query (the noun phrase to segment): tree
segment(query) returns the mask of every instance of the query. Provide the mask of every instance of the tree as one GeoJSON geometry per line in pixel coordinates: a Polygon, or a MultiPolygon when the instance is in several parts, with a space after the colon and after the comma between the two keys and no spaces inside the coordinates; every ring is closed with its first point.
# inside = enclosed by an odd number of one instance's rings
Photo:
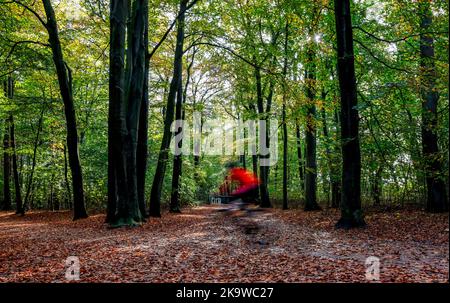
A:
{"type": "Polygon", "coordinates": [[[438,148],[438,139],[436,131],[437,127],[438,116],[437,107],[438,109],[439,92],[436,87],[436,75],[433,40],[433,36],[429,33],[432,25],[432,21],[431,0],[419,1],[420,31],[420,89],[422,100],[422,123],[421,127],[422,139],[422,151],[424,159],[427,191],[427,197],[426,210],[432,212],[443,212],[448,210],[448,203],[446,190],[444,180],[445,177],[442,171],[442,164],[443,160],[438,148]]]}
{"type": "Polygon", "coordinates": [[[311,45],[307,51],[307,58],[305,75],[307,104],[305,109],[307,110],[305,140],[306,150],[305,157],[306,161],[305,170],[306,171],[305,178],[305,202],[304,211],[320,210],[321,209],[317,202],[317,171],[316,148],[316,123],[315,86],[316,76],[315,55],[311,45]]]}
{"type": "Polygon", "coordinates": [[[354,58],[352,25],[349,0],[334,0],[334,7],[336,24],[338,75],[339,80],[341,112],[340,116],[341,128],[341,133],[342,155],[343,160],[342,167],[342,193],[340,206],[341,210],[341,217],[335,227],[342,228],[347,228],[363,226],[365,225],[361,208],[360,186],[361,166],[359,139],[359,119],[357,105],[357,97],[354,58]]]}
{"type": "MultiPolygon", "coordinates": [[[[14,117],[11,112],[8,119],[9,129],[9,138],[10,142],[13,172],[15,194],[16,214],[23,214],[23,210],[21,190],[18,168],[16,147],[15,132],[15,128],[14,117]]],[[[7,97],[12,100],[14,96],[14,81],[12,77],[8,75],[7,84],[7,97]]]]}
{"type": "Polygon", "coordinates": [[[75,220],[88,217],[85,207],[83,186],[82,171],[79,155],[77,125],[72,90],[72,73],[69,67],[64,60],[59,36],[55,14],[50,0],[42,0],[47,18],[47,22],[45,23],[45,27],[48,33],[50,46],[52,50],[53,58],[56,70],[61,96],[63,100],[66,121],[67,137],[67,143],[69,158],[69,163],[72,174],[72,184],[74,196],[74,210],[73,219],[75,220]]]}
{"type": "Polygon", "coordinates": [[[284,49],[285,55],[284,53],[283,76],[283,96],[282,113],[283,135],[283,206],[282,206],[284,210],[288,209],[288,190],[287,186],[288,178],[288,167],[287,161],[288,163],[288,137],[286,115],[286,100],[287,96],[286,79],[288,61],[288,46],[289,36],[288,38],[289,32],[289,22],[286,20],[285,33],[284,49]]]}
{"type": "Polygon", "coordinates": [[[148,85],[149,69],[150,62],[148,48],[149,43],[148,12],[148,0],[144,0],[144,11],[148,13],[144,13],[144,41],[145,63],[144,80],[142,94],[142,98],[140,110],[138,133],[138,143],[136,152],[137,172],[137,187],[138,201],[141,214],[145,217],[148,217],[145,199],[145,186],[147,166],[148,150],[148,137],[149,95],[149,89],[148,85]]]}
{"type": "Polygon", "coordinates": [[[110,11],[111,19],[115,21],[111,23],[110,46],[110,78],[109,141],[109,165],[108,214],[108,222],[114,227],[137,225],[144,220],[145,212],[145,207],[139,204],[137,169],[137,156],[139,119],[141,115],[141,107],[146,84],[145,76],[149,73],[146,69],[147,49],[145,36],[148,10],[148,2],[144,0],[133,0],[127,31],[125,26],[128,14],[128,9],[126,1],[111,1],[110,11]],[[127,36],[127,47],[125,53],[125,36],[127,36]]]}
{"type": "MultiPolygon", "coordinates": [[[[161,216],[160,208],[161,200],[161,193],[168,157],[169,147],[171,136],[170,128],[174,119],[174,108],[176,95],[180,85],[182,70],[183,47],[184,37],[184,26],[178,26],[177,32],[175,53],[173,63],[173,73],[168,96],[167,99],[166,109],[164,121],[164,129],[155,173],[151,190],[150,203],[150,208],[149,212],[150,216],[157,217],[161,216]]],[[[177,22],[182,23],[184,22],[184,17],[187,6],[187,0],[181,0],[179,12],[181,12],[177,18],[177,22]]]]}
{"type": "MultiPolygon", "coordinates": [[[[10,148],[11,144],[10,133],[10,123],[11,125],[10,116],[5,120],[5,124],[3,140],[3,201],[2,210],[11,210],[11,194],[10,187],[11,167],[11,163],[10,148]]],[[[4,82],[4,87],[5,93],[9,99],[10,95],[11,89],[11,79],[9,76],[7,81],[4,82]]]]}

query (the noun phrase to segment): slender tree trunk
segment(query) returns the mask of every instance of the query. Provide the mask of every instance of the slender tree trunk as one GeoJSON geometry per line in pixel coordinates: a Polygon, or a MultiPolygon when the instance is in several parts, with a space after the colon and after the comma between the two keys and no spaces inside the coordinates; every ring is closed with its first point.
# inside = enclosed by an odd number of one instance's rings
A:
{"type": "MultiPolygon", "coordinates": [[[[10,144],[11,144],[10,139],[10,117],[5,119],[5,124],[4,131],[5,131],[3,139],[3,202],[1,206],[2,210],[11,210],[11,196],[10,185],[11,167],[10,144]]],[[[8,98],[10,97],[10,87],[11,77],[7,77],[9,78],[3,82],[5,96],[8,98]]]]}
{"type": "MultiPolygon", "coordinates": [[[[16,148],[15,133],[15,127],[14,118],[11,112],[8,119],[9,129],[9,143],[11,150],[10,161],[12,156],[13,174],[14,180],[15,196],[16,214],[23,214],[23,209],[20,183],[18,169],[16,148]]],[[[14,81],[12,77],[8,76],[6,86],[6,94],[9,100],[14,99],[14,81]]]]}
{"type": "MultiPolygon", "coordinates": [[[[193,160],[194,164],[195,171],[194,174],[195,179],[198,181],[198,175],[199,177],[198,171],[200,162],[200,158],[201,144],[200,140],[194,140],[193,146],[194,152],[193,160]]],[[[194,121],[194,130],[198,131],[200,135],[202,131],[203,121],[203,119],[202,112],[199,112],[200,117],[200,121],[194,121]],[[199,128],[198,129],[198,130],[195,129],[199,128]]],[[[196,102],[195,98],[194,97],[193,106],[194,111],[197,111],[196,102]]]]}
{"type": "Polygon", "coordinates": [[[371,186],[371,193],[373,200],[374,205],[379,206],[381,203],[381,199],[380,201],[381,195],[381,191],[382,175],[383,167],[381,164],[377,169],[372,179],[371,186]]]}
{"type": "MultiPolygon", "coordinates": [[[[143,87],[142,102],[140,110],[138,137],[138,144],[136,153],[137,161],[137,179],[139,208],[143,217],[148,217],[145,200],[145,187],[148,152],[148,112],[149,108],[148,89],[149,65],[148,50],[148,13],[144,14],[144,44],[146,57],[145,62],[144,80],[143,87]]],[[[145,7],[143,11],[148,12],[148,1],[148,0],[144,2],[145,7]]]]}
{"type": "Polygon", "coordinates": [[[304,186],[305,182],[304,177],[304,161],[302,157],[302,149],[301,142],[300,129],[299,124],[297,119],[296,122],[296,141],[298,164],[299,168],[299,172],[300,190],[303,195],[305,190],[304,186]]]}
{"type": "Polygon", "coordinates": [[[30,203],[28,203],[33,186],[33,180],[36,163],[37,149],[39,144],[40,136],[41,130],[42,132],[43,117],[45,109],[44,105],[41,110],[40,116],[38,122],[37,130],[35,139],[34,144],[33,152],[32,163],[31,169],[26,188],[26,192],[24,201],[23,205],[23,209],[21,213],[25,213],[28,207],[28,205],[33,205],[30,203]]]}
{"type": "Polygon", "coordinates": [[[46,28],[49,36],[49,41],[53,55],[53,59],[57,73],[60,90],[64,105],[67,133],[67,142],[69,157],[69,163],[72,173],[72,184],[74,195],[74,220],[87,217],[85,206],[84,198],[82,174],[82,170],[79,157],[77,127],[76,118],[72,92],[72,80],[71,71],[64,61],[58,32],[55,14],[52,6],[50,0],[42,0],[47,18],[46,28]]]}
{"type": "MultiPolygon", "coordinates": [[[[270,146],[268,131],[269,126],[267,116],[268,110],[264,110],[263,99],[263,95],[261,81],[261,72],[259,67],[255,67],[255,73],[257,93],[257,104],[258,112],[260,116],[259,134],[265,136],[265,146],[262,145],[264,140],[260,140],[259,144],[260,148],[260,151],[270,146]],[[262,122],[265,121],[265,131],[266,132],[262,133],[262,122]]],[[[267,159],[270,155],[265,155],[259,154],[260,160],[259,170],[260,180],[260,206],[267,208],[271,206],[267,184],[268,180],[269,167],[263,163],[262,159],[267,159]]],[[[273,90],[273,83],[271,80],[270,84],[267,108],[271,108],[269,102],[271,102],[273,90]]]]}
{"type": "MultiPolygon", "coordinates": [[[[331,176],[331,208],[338,208],[340,203],[341,195],[341,180],[340,176],[339,169],[337,162],[340,162],[341,159],[340,154],[340,148],[338,144],[335,144],[334,151],[332,158],[333,159],[331,165],[333,172],[331,176]]],[[[334,117],[336,128],[336,140],[338,141],[340,137],[339,124],[339,120],[337,111],[334,112],[334,117]]]]}
{"type": "MultiPolygon", "coordinates": [[[[328,164],[328,177],[327,181],[328,185],[325,190],[327,191],[327,205],[329,205],[329,194],[331,187],[332,189],[333,171],[333,165],[331,157],[331,152],[329,144],[330,144],[330,140],[328,131],[327,118],[325,108],[326,107],[322,107],[321,110],[322,122],[324,138],[325,138],[325,151],[326,157],[328,164]]],[[[322,101],[325,103],[326,94],[323,90],[322,93],[322,101]]]]}
{"type": "Polygon", "coordinates": [[[288,177],[288,135],[287,131],[286,112],[286,105],[284,102],[283,105],[282,113],[283,119],[283,171],[283,207],[282,205],[283,210],[289,209],[288,208],[288,193],[287,189],[288,177]]]}
{"type": "Polygon", "coordinates": [[[8,118],[5,121],[6,126],[3,141],[3,189],[4,193],[3,200],[2,210],[11,210],[11,198],[10,183],[11,169],[10,158],[11,160],[10,153],[10,133],[9,129],[10,122],[8,118]]]}
{"type": "Polygon", "coordinates": [[[15,136],[15,127],[13,115],[11,114],[9,119],[11,124],[10,133],[11,145],[12,151],[13,173],[15,188],[15,198],[16,210],[16,214],[23,214],[23,205],[21,192],[21,188],[19,178],[17,159],[16,147],[15,136]]]}
{"type": "Polygon", "coordinates": [[[283,196],[283,207],[282,205],[283,210],[288,209],[288,192],[287,188],[288,178],[288,137],[286,115],[286,108],[287,90],[286,83],[287,69],[288,61],[287,63],[288,49],[289,22],[286,20],[285,31],[284,52],[285,52],[284,56],[283,73],[283,95],[282,114],[283,136],[283,190],[282,188],[283,196]]]}
{"type": "Polygon", "coordinates": [[[310,49],[307,54],[308,59],[305,78],[306,82],[307,107],[306,128],[305,136],[306,150],[305,158],[306,160],[305,193],[305,204],[304,209],[305,211],[320,210],[321,208],[317,202],[317,171],[316,148],[316,116],[315,93],[316,69],[314,61],[315,57],[314,52],[310,49]]]}
{"type": "MultiPolygon", "coordinates": [[[[182,171],[182,157],[181,153],[182,145],[182,138],[175,147],[175,153],[173,160],[172,183],[171,195],[170,206],[170,212],[176,213],[180,213],[179,189],[180,185],[180,179],[182,171]]],[[[182,77],[182,74],[180,76],[176,100],[175,120],[179,121],[182,119],[183,103],[182,77]]],[[[176,128],[175,135],[179,135],[183,130],[177,129],[176,128]]],[[[183,23],[179,23],[178,26],[182,26],[184,27],[183,23]]]]}
{"type": "Polygon", "coordinates": [[[347,228],[364,226],[365,224],[361,207],[361,189],[360,185],[361,171],[361,162],[359,140],[359,119],[357,107],[357,99],[356,82],[354,62],[353,39],[350,6],[350,0],[335,0],[335,9],[337,44],[338,70],[341,104],[341,136],[343,165],[342,168],[342,194],[340,206],[341,210],[341,219],[337,222],[336,227],[341,228],[347,228]]]}
{"type": "Polygon", "coordinates": [[[422,150],[425,163],[425,169],[427,189],[427,200],[426,209],[430,212],[443,212],[448,210],[448,203],[445,183],[443,179],[448,178],[443,171],[442,159],[438,145],[437,125],[438,119],[438,107],[439,93],[436,87],[436,70],[434,60],[434,44],[433,37],[429,34],[432,24],[431,0],[419,1],[420,29],[421,29],[420,40],[420,87],[422,99],[422,150]]]}
{"type": "MultiPolygon", "coordinates": [[[[161,201],[161,193],[164,180],[166,167],[168,158],[169,147],[171,136],[172,136],[170,128],[174,118],[174,108],[175,100],[180,80],[181,82],[182,64],[183,51],[184,33],[184,26],[178,26],[175,53],[173,75],[168,96],[165,114],[163,135],[156,169],[151,190],[150,203],[150,209],[149,214],[153,217],[160,217],[161,215],[160,207],[161,201]]],[[[184,12],[186,10],[187,0],[181,0],[180,5],[180,12],[183,12],[178,17],[178,23],[184,23],[184,12]]]]}
{"type": "Polygon", "coordinates": [[[69,179],[68,176],[68,169],[67,152],[67,148],[65,144],[64,146],[63,152],[64,154],[64,176],[65,184],[67,192],[67,205],[69,209],[72,209],[72,197],[69,179]]]}
{"type": "MultiPolygon", "coordinates": [[[[329,180],[331,191],[331,208],[337,208],[339,204],[340,195],[340,191],[339,172],[336,166],[335,162],[339,155],[339,150],[335,150],[334,156],[331,150],[329,144],[331,144],[331,139],[328,128],[327,117],[326,112],[324,106],[321,110],[323,125],[323,130],[324,136],[326,140],[326,153],[328,164],[329,176],[329,180]]],[[[324,94],[322,99],[325,99],[324,94]]]]}

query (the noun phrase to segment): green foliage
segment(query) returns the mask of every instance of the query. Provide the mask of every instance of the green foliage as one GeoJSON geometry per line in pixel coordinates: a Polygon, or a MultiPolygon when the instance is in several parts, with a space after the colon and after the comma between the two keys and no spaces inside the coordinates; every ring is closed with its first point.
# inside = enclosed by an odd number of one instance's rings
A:
{"type": "MultiPolygon", "coordinates": [[[[261,69],[264,99],[268,98],[270,83],[274,86],[271,116],[280,120],[283,99],[287,106],[288,146],[288,176],[289,198],[302,204],[303,194],[300,184],[294,123],[299,122],[301,133],[300,143],[303,149],[307,101],[305,94],[306,85],[314,84],[316,97],[314,101],[318,113],[314,120],[317,129],[318,195],[321,203],[329,203],[330,180],[340,180],[339,89],[337,79],[335,51],[335,27],[332,1],[256,1],[229,1],[210,0],[198,2],[187,14],[183,82],[189,80],[184,108],[187,120],[191,120],[194,111],[201,111],[204,119],[238,117],[257,120],[255,66],[261,69]],[[311,63],[317,67],[314,83],[306,83],[305,70],[311,63]],[[283,48],[286,21],[289,27],[288,51],[283,48]],[[315,52],[314,62],[308,61],[307,49],[315,52]],[[285,56],[288,69],[286,77],[282,75],[285,56]],[[325,124],[328,128],[328,136],[323,135],[325,124]],[[323,108],[325,112],[325,121],[319,113],[323,108]],[[189,78],[187,71],[193,57],[189,78]]],[[[424,165],[420,147],[421,99],[419,92],[419,23],[416,4],[405,0],[385,0],[381,1],[354,1],[352,8],[353,13],[355,58],[360,120],[360,137],[362,157],[362,190],[365,203],[372,203],[371,190],[377,169],[381,169],[382,199],[391,203],[424,202],[424,165]]],[[[55,72],[44,28],[34,15],[17,4],[8,2],[0,5],[0,81],[10,74],[15,80],[15,94],[12,100],[0,93],[0,131],[3,136],[7,116],[12,113],[15,119],[17,151],[22,190],[26,191],[32,167],[32,161],[40,115],[43,110],[42,130],[37,142],[36,165],[31,196],[33,207],[47,207],[50,191],[62,202],[69,198],[65,176],[65,120],[55,72]]],[[[109,9],[107,0],[62,1],[56,9],[64,55],[73,72],[73,89],[80,139],[80,156],[83,167],[87,206],[92,209],[104,209],[106,202],[107,166],[107,150],[109,9]]],[[[149,158],[146,190],[149,194],[162,136],[164,106],[172,72],[175,35],[173,30],[151,59],[149,83],[149,158]]],[[[439,94],[437,133],[444,165],[443,174],[448,176],[448,83],[448,2],[443,0],[432,1],[433,17],[433,37],[435,41],[436,87],[439,94]]],[[[206,201],[209,193],[216,191],[223,178],[225,157],[202,156],[196,168],[193,156],[184,156],[181,183],[182,204],[189,205],[206,201]]],[[[177,14],[178,0],[151,0],[150,5],[150,50],[158,43],[177,14]]],[[[282,178],[281,153],[282,139],[279,135],[279,164],[270,168],[269,191],[273,199],[281,199],[282,178]]],[[[40,16],[44,16],[41,1],[22,0],[40,16]]],[[[166,174],[163,190],[163,200],[167,201],[171,191],[170,174],[166,174]]],[[[251,168],[251,157],[247,154],[246,165],[251,168]]],[[[170,157],[166,172],[171,172],[172,165],[170,157]]]]}

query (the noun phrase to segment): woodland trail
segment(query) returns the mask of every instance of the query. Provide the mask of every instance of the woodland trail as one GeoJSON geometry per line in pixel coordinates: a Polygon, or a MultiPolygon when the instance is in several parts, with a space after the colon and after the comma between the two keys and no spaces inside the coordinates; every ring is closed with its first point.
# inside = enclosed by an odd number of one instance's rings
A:
{"type": "Polygon", "coordinates": [[[32,212],[23,217],[18,217],[10,212],[0,212],[0,282],[65,282],[66,258],[73,255],[79,258],[81,267],[80,282],[367,282],[365,259],[371,255],[380,258],[380,282],[447,282],[449,273],[448,214],[427,214],[416,211],[404,211],[385,213],[369,213],[366,217],[368,228],[348,231],[334,229],[333,224],[340,214],[335,210],[305,213],[299,210],[282,211],[277,209],[256,212],[252,219],[260,227],[256,233],[246,234],[244,226],[247,219],[234,216],[225,216],[217,206],[202,206],[182,210],[182,214],[165,214],[159,219],[152,218],[140,228],[108,229],[104,223],[104,215],[93,215],[85,220],[71,222],[69,212],[32,212]]]}

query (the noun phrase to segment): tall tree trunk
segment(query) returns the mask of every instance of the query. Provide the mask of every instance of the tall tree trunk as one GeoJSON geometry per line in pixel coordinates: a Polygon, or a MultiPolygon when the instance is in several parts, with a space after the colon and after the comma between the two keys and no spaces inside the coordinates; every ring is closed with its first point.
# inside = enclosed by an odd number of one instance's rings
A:
{"type": "MultiPolygon", "coordinates": [[[[255,141],[251,151],[252,155],[251,160],[252,158],[252,169],[254,176],[258,176],[258,157],[256,151],[256,147],[257,141],[256,141],[255,141]]],[[[249,107],[253,112],[256,112],[256,107],[253,105],[255,104],[250,104],[249,107]]],[[[258,204],[260,204],[260,197],[259,192],[258,190],[256,199],[258,204]]],[[[254,139],[256,140],[256,138],[254,139]]]]}
{"type": "MultiPolygon", "coordinates": [[[[14,180],[15,196],[16,214],[23,214],[23,209],[20,183],[18,169],[16,148],[15,133],[15,127],[14,118],[12,113],[10,113],[6,123],[9,124],[9,146],[11,150],[9,156],[11,161],[12,157],[13,175],[14,180]]],[[[12,77],[8,76],[6,83],[5,92],[8,99],[12,100],[14,97],[14,81],[12,77]]]]}
{"type": "Polygon", "coordinates": [[[371,193],[373,200],[374,205],[379,206],[381,203],[381,199],[380,201],[381,195],[381,190],[382,176],[383,166],[379,165],[375,173],[372,178],[371,187],[371,193]]]}
{"type": "MultiPolygon", "coordinates": [[[[328,185],[325,190],[327,191],[327,205],[329,205],[329,196],[330,188],[332,188],[333,172],[333,165],[331,157],[331,152],[329,144],[330,144],[329,132],[328,131],[327,118],[325,108],[326,107],[322,106],[321,111],[323,131],[324,136],[325,140],[325,151],[328,167],[328,179],[327,181],[328,185]]],[[[322,102],[325,104],[326,93],[322,90],[322,102]]]]}
{"type": "MultiPolygon", "coordinates": [[[[10,144],[10,117],[5,119],[5,124],[3,142],[3,197],[2,210],[11,210],[11,196],[10,185],[11,167],[10,144]]],[[[8,98],[10,97],[10,83],[11,77],[7,77],[9,78],[3,82],[5,96],[8,98]]]]}
{"type": "MultiPolygon", "coordinates": [[[[174,155],[172,182],[172,186],[170,206],[170,211],[176,213],[181,213],[180,204],[180,179],[182,175],[182,154],[174,155]]],[[[187,68],[187,74],[185,84],[183,90],[182,81],[182,76],[180,77],[179,86],[177,94],[176,115],[176,120],[182,119],[180,120],[185,121],[185,105],[187,97],[187,91],[189,84],[191,72],[197,50],[194,47],[191,60],[187,68]]],[[[178,146],[175,146],[175,150],[178,154],[182,149],[183,141],[182,139],[178,142],[178,146]]],[[[183,131],[184,132],[187,130],[183,128],[187,126],[182,123],[183,131]]],[[[176,130],[175,134],[178,135],[180,132],[176,130]]],[[[184,27],[183,22],[178,25],[184,27]]]]}
{"type": "MultiPolygon", "coordinates": [[[[161,201],[161,193],[164,180],[166,167],[168,158],[169,147],[171,136],[172,136],[170,128],[174,118],[174,108],[175,100],[180,81],[181,81],[184,32],[184,26],[178,26],[177,33],[175,55],[174,62],[173,75],[170,86],[167,102],[164,123],[163,137],[162,140],[156,169],[151,190],[150,203],[150,209],[149,214],[153,217],[160,217],[161,215],[160,207],[161,201]]],[[[182,12],[178,17],[178,23],[184,23],[185,13],[187,4],[187,0],[181,0],[180,5],[180,12],[182,12]]]]}
{"type": "Polygon", "coordinates": [[[342,228],[349,228],[353,227],[364,226],[365,224],[361,207],[361,190],[360,186],[361,168],[361,164],[359,140],[359,119],[357,107],[357,95],[354,62],[353,39],[350,6],[350,0],[335,0],[335,11],[337,42],[338,73],[341,103],[341,136],[343,165],[342,168],[342,193],[340,206],[341,210],[341,217],[335,227],[342,228]]]}
{"type": "Polygon", "coordinates": [[[40,136],[41,130],[42,132],[43,117],[45,109],[44,105],[41,110],[37,128],[36,136],[34,142],[34,144],[32,162],[30,174],[27,181],[26,192],[22,210],[21,213],[24,214],[28,207],[28,205],[32,205],[29,201],[30,195],[32,191],[33,185],[33,180],[36,163],[37,149],[39,144],[40,136]]]}
{"type": "Polygon", "coordinates": [[[124,72],[125,68],[125,46],[126,26],[128,15],[128,0],[111,0],[110,5],[110,61],[109,84],[109,101],[108,124],[108,195],[107,214],[106,221],[109,223],[115,222],[116,218],[119,199],[127,199],[127,193],[125,167],[124,168],[125,161],[122,154],[123,147],[123,135],[126,131],[124,112],[125,86],[124,72]]]}
{"type": "Polygon", "coordinates": [[[111,2],[110,13],[114,21],[111,25],[110,48],[110,128],[110,155],[114,161],[110,163],[109,177],[114,178],[109,181],[108,215],[107,220],[113,227],[137,225],[144,220],[145,212],[145,205],[139,201],[138,186],[137,154],[138,148],[138,131],[140,123],[141,105],[145,97],[147,49],[145,36],[148,10],[148,0],[136,0],[131,3],[126,1],[117,0],[111,2]],[[126,29],[128,29],[127,42],[126,62],[124,62],[125,50],[125,39],[126,29]],[[128,14],[131,10],[130,22],[126,25],[128,14]]]}
{"type": "Polygon", "coordinates": [[[64,147],[63,151],[64,155],[64,177],[67,193],[66,198],[67,196],[67,205],[68,209],[72,209],[72,197],[70,185],[68,175],[68,169],[67,152],[67,148],[65,144],[64,147]]]}
{"type": "Polygon", "coordinates": [[[305,156],[306,162],[305,189],[305,204],[304,209],[305,211],[320,210],[321,208],[317,202],[317,172],[316,149],[316,115],[315,94],[316,68],[314,60],[315,60],[315,56],[313,50],[309,49],[307,55],[307,66],[305,75],[307,103],[306,131],[305,134],[306,152],[305,156]]]}
{"type": "Polygon", "coordinates": [[[13,173],[15,188],[15,198],[16,210],[16,214],[23,214],[23,205],[21,192],[21,188],[19,178],[17,159],[16,147],[15,136],[15,127],[13,115],[11,114],[9,119],[11,124],[10,129],[10,137],[11,141],[13,169],[13,173]]]}
{"type": "Polygon", "coordinates": [[[289,22],[286,20],[285,30],[284,53],[283,76],[283,95],[282,114],[283,136],[283,186],[282,190],[283,194],[283,204],[282,206],[283,210],[288,209],[288,193],[287,189],[288,175],[288,137],[286,115],[286,108],[287,90],[286,83],[287,69],[288,61],[287,63],[288,49],[289,22]]]}
{"type": "Polygon", "coordinates": [[[303,195],[305,189],[304,186],[305,182],[304,177],[304,161],[302,157],[302,149],[301,142],[300,129],[299,125],[298,120],[295,121],[296,125],[296,140],[297,154],[299,170],[299,171],[300,190],[303,195]]]}
{"type": "Polygon", "coordinates": [[[11,210],[11,196],[10,185],[11,167],[10,158],[11,160],[10,153],[10,133],[9,128],[10,122],[8,118],[5,121],[6,126],[5,127],[5,131],[3,141],[3,192],[4,190],[2,210],[11,210]]]}
{"type": "Polygon", "coordinates": [[[124,148],[126,163],[126,176],[128,191],[128,199],[123,201],[119,200],[119,205],[118,218],[119,224],[132,225],[143,220],[145,213],[145,208],[141,214],[139,205],[138,194],[137,163],[138,130],[141,104],[142,102],[145,79],[146,53],[147,48],[144,37],[146,20],[146,14],[148,14],[146,0],[135,0],[132,5],[131,21],[130,26],[131,32],[128,32],[127,64],[125,74],[127,83],[126,90],[126,129],[127,129],[124,148]]]}
{"type": "Polygon", "coordinates": [[[269,93],[267,100],[266,110],[264,110],[263,97],[262,87],[261,80],[261,72],[259,67],[255,67],[255,74],[257,93],[257,104],[258,112],[260,117],[259,130],[258,132],[260,136],[259,144],[260,150],[259,158],[260,158],[259,168],[260,182],[260,206],[267,208],[271,206],[267,184],[268,180],[269,167],[261,160],[269,158],[270,154],[268,155],[262,155],[260,151],[270,146],[268,128],[269,128],[267,115],[269,111],[270,107],[270,102],[272,101],[273,85],[273,81],[270,82],[269,93]],[[262,130],[262,126],[264,121],[265,123],[265,130],[263,134],[262,130]],[[261,141],[261,136],[265,136],[265,140],[262,140],[261,141]],[[264,145],[264,141],[265,141],[265,147],[264,145]]]}
{"type": "MultiPolygon", "coordinates": [[[[143,89],[142,99],[140,111],[138,135],[138,144],[136,153],[137,161],[137,179],[139,208],[143,217],[148,217],[145,200],[145,186],[147,166],[148,150],[148,112],[149,108],[148,89],[149,65],[148,50],[148,13],[144,13],[144,44],[146,57],[145,62],[145,67],[143,89]]],[[[144,2],[145,7],[143,11],[148,12],[148,0],[144,2]]]]}
{"type": "Polygon", "coordinates": [[[73,218],[74,220],[87,217],[84,200],[82,172],[79,156],[77,127],[75,111],[72,92],[72,80],[71,71],[64,61],[58,32],[55,14],[52,6],[50,0],[42,0],[47,18],[46,28],[49,36],[49,41],[53,55],[53,59],[57,73],[60,91],[63,101],[66,120],[67,136],[67,142],[69,157],[69,163],[72,173],[72,184],[74,195],[74,213],[73,218]]]}
{"type": "MultiPolygon", "coordinates": [[[[179,189],[180,183],[180,179],[182,171],[182,157],[181,153],[182,145],[182,138],[175,147],[175,153],[173,160],[172,183],[171,195],[170,206],[170,212],[176,213],[180,213],[179,189]]],[[[180,75],[179,87],[178,88],[176,102],[175,119],[179,121],[182,119],[182,80],[180,75]]],[[[176,128],[175,135],[179,135],[183,130],[177,129],[176,128]]]]}
{"type": "Polygon", "coordinates": [[[446,189],[444,178],[447,178],[443,171],[442,158],[439,152],[437,130],[439,93],[436,87],[436,74],[434,52],[433,38],[430,33],[432,22],[431,0],[419,1],[420,28],[421,32],[420,37],[420,88],[422,99],[422,124],[421,128],[422,136],[422,148],[425,165],[425,169],[427,189],[427,200],[426,209],[430,212],[443,212],[448,209],[448,205],[446,189]]]}
{"type": "Polygon", "coordinates": [[[283,184],[282,188],[283,196],[283,204],[282,206],[283,210],[289,209],[288,208],[288,193],[287,189],[288,177],[288,136],[287,130],[286,113],[286,105],[287,104],[283,103],[282,116],[283,122],[283,184]]]}
{"type": "MultiPolygon", "coordinates": [[[[332,157],[333,159],[332,164],[331,162],[333,172],[331,176],[331,208],[338,208],[340,203],[341,195],[341,180],[340,176],[339,169],[336,162],[340,162],[340,148],[338,144],[334,144],[334,152],[332,157]]],[[[339,124],[339,115],[335,109],[334,116],[334,120],[336,127],[336,141],[338,141],[340,137],[339,124]]]]}

